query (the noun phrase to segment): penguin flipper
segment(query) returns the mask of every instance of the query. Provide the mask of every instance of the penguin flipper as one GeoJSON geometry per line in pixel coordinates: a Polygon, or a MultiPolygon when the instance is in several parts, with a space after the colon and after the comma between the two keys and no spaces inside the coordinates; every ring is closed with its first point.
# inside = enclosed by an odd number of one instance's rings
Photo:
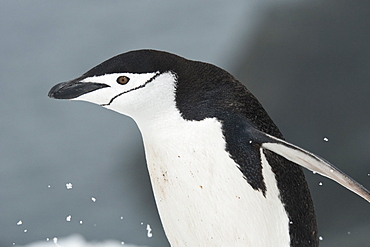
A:
{"type": "Polygon", "coordinates": [[[262,148],[273,152],[307,169],[333,180],[348,189],[352,191],[370,203],[370,192],[366,188],[324,159],[312,153],[292,144],[280,139],[265,133],[253,128],[249,130],[252,140],[260,144],[262,148]]]}

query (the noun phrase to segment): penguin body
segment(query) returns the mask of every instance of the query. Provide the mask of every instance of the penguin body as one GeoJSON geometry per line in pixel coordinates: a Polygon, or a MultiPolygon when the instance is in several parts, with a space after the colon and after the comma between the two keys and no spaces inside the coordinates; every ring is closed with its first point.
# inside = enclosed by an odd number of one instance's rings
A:
{"type": "Polygon", "coordinates": [[[222,132],[221,123],[214,118],[197,121],[183,120],[180,115],[174,115],[169,122],[174,128],[167,126],[151,131],[140,126],[142,133],[151,133],[143,136],[148,168],[157,205],[166,234],[172,246],[227,246],[231,243],[235,246],[249,245],[262,246],[272,246],[276,243],[280,246],[289,246],[289,220],[286,212],[278,196],[278,190],[273,173],[268,165],[261,171],[268,182],[266,196],[260,191],[254,189],[248,184],[240,171],[238,165],[225,151],[225,143],[222,132]],[[263,220],[257,220],[256,215],[263,215],[263,220]],[[265,225],[266,221],[271,223],[265,225]]]}
{"type": "Polygon", "coordinates": [[[256,98],[239,82],[227,72],[211,64],[188,60],[170,53],[151,50],[138,50],[119,55],[104,62],[74,80],[54,86],[48,96],[59,99],[67,99],[88,101],[128,116],[134,119],[142,133],[149,173],[159,213],[167,236],[172,246],[318,246],[318,236],[314,209],[309,190],[300,165],[333,179],[366,199],[370,201],[370,195],[368,191],[323,159],[284,141],[282,135],[256,98]]]}

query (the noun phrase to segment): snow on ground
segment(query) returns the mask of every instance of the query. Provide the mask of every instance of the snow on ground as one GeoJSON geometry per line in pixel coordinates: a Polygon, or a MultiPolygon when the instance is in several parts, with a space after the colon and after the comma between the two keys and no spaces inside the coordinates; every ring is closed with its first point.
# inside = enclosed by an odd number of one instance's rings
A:
{"type": "MultiPolygon", "coordinates": [[[[123,247],[121,246],[128,247],[140,247],[136,245],[130,245],[123,243],[125,242],[120,242],[116,240],[107,240],[103,242],[87,242],[82,236],[78,234],[74,234],[64,238],[58,238],[48,239],[36,242],[23,246],[24,247],[123,247]]],[[[13,245],[13,246],[17,246],[22,247],[18,245],[13,245]]]]}

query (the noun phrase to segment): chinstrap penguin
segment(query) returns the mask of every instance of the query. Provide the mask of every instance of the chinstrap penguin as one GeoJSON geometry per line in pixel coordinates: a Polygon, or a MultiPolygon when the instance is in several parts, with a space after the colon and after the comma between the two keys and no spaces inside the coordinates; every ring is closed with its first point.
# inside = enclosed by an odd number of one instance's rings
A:
{"type": "Polygon", "coordinates": [[[98,65],[76,79],[55,85],[49,92],[49,97],[60,99],[80,100],[94,103],[128,116],[134,119],[142,134],[149,173],[156,202],[164,229],[171,246],[318,246],[318,235],[313,203],[301,166],[334,180],[370,202],[370,193],[362,186],[322,158],[285,141],[281,133],[256,98],[232,75],[220,68],[210,64],[186,59],[167,52],[151,50],[136,50],[118,55],[98,65]]]}

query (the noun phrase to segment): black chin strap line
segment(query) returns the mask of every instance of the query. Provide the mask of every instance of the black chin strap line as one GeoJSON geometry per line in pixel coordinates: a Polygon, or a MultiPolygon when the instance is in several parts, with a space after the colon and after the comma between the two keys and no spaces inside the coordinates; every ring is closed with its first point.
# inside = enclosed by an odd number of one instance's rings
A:
{"type": "Polygon", "coordinates": [[[143,84],[137,87],[131,89],[127,91],[122,92],[114,96],[109,102],[110,103],[104,104],[99,105],[101,106],[107,106],[111,104],[114,100],[124,94],[144,87],[155,79],[160,75],[163,74],[158,71],[157,71],[153,77],[152,77],[147,81],[143,84]]]}

